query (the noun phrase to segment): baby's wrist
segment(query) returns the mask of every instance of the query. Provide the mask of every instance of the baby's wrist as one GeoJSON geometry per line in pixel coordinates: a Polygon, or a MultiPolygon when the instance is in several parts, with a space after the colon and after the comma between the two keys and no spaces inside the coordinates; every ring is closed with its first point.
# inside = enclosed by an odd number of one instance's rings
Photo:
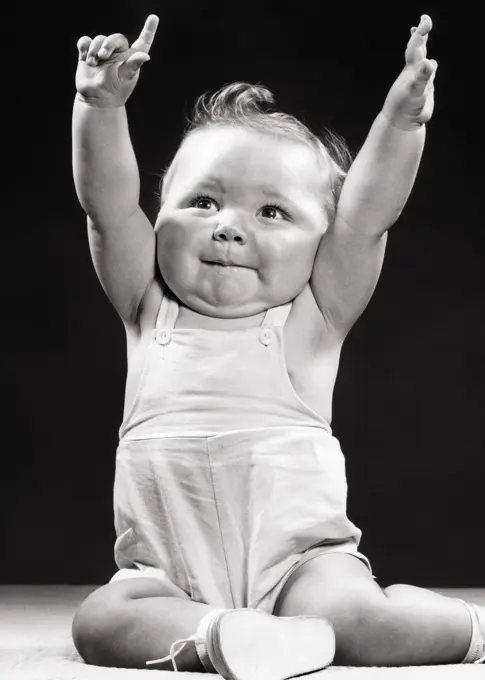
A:
{"type": "Polygon", "coordinates": [[[417,121],[408,116],[402,115],[391,114],[382,109],[378,116],[384,124],[400,132],[411,132],[409,133],[418,132],[424,130],[426,126],[424,122],[417,121]]]}
{"type": "Polygon", "coordinates": [[[115,102],[105,99],[97,97],[87,97],[77,92],[75,96],[75,102],[84,105],[88,106],[95,109],[120,109],[125,107],[125,104],[121,102],[115,102]]]}

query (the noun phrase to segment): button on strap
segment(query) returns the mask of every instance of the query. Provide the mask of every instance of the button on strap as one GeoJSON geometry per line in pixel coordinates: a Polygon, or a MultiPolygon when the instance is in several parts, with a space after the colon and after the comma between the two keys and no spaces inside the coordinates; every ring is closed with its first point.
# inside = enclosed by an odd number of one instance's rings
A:
{"type": "Polygon", "coordinates": [[[267,346],[271,345],[273,338],[273,332],[271,329],[267,328],[262,328],[260,331],[259,335],[259,339],[262,344],[266,346],[267,346]]]}
{"type": "Polygon", "coordinates": [[[157,343],[163,346],[167,345],[170,342],[171,338],[171,334],[170,332],[159,329],[156,334],[155,338],[157,343]]]}

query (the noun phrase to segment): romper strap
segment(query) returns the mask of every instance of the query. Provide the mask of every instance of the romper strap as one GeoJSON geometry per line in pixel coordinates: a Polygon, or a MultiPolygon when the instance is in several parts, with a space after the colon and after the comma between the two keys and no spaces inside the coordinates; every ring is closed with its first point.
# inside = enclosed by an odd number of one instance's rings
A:
{"type": "Polygon", "coordinates": [[[285,303],[285,304],[268,309],[261,325],[263,327],[282,327],[285,323],[291,310],[292,305],[292,301],[285,303]]]}
{"type": "Polygon", "coordinates": [[[179,313],[179,305],[165,284],[163,286],[163,295],[162,300],[158,314],[156,324],[156,329],[173,330],[175,323],[179,313]]]}

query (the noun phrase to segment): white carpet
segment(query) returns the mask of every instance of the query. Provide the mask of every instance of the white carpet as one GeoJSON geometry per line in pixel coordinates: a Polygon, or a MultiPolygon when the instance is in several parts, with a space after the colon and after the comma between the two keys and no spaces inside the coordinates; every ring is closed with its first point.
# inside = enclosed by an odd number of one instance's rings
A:
{"type": "MultiPolygon", "coordinates": [[[[103,668],[85,665],[73,646],[70,629],[74,611],[84,598],[93,590],[95,586],[0,586],[0,680],[141,680],[141,674],[154,673],[161,680],[188,679],[195,680],[209,677],[203,674],[159,671],[103,668]]],[[[323,671],[306,676],[312,680],[479,680],[485,680],[485,665],[453,665],[443,666],[393,668],[354,668],[333,666],[323,671]]],[[[449,590],[436,588],[440,592],[485,605],[485,589],[471,589],[449,590]]]]}

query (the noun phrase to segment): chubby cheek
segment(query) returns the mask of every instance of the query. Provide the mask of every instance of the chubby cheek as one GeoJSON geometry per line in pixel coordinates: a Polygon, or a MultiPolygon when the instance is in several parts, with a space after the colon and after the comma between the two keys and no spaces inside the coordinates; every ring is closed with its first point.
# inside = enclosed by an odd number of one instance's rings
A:
{"type": "Polygon", "coordinates": [[[303,289],[311,278],[314,261],[320,238],[314,238],[296,239],[289,243],[281,244],[277,247],[270,247],[265,258],[267,265],[265,271],[269,284],[271,280],[271,285],[288,299],[296,297],[303,289]]]}
{"type": "Polygon", "coordinates": [[[183,264],[188,262],[192,259],[198,257],[197,253],[200,251],[200,241],[202,237],[201,230],[196,230],[189,225],[185,225],[178,220],[164,220],[161,224],[157,225],[157,256],[160,269],[175,270],[183,264]]]}
{"type": "Polygon", "coordinates": [[[177,290],[182,286],[186,285],[185,278],[185,273],[189,269],[186,264],[184,266],[184,247],[179,234],[165,230],[161,230],[157,232],[157,245],[156,254],[158,267],[161,275],[164,281],[172,291],[177,294],[177,290]]]}
{"type": "Polygon", "coordinates": [[[193,239],[194,231],[183,227],[178,220],[164,220],[161,224],[157,225],[157,245],[159,253],[168,253],[172,256],[177,256],[177,254],[182,252],[190,247],[191,240],[193,239]]]}

